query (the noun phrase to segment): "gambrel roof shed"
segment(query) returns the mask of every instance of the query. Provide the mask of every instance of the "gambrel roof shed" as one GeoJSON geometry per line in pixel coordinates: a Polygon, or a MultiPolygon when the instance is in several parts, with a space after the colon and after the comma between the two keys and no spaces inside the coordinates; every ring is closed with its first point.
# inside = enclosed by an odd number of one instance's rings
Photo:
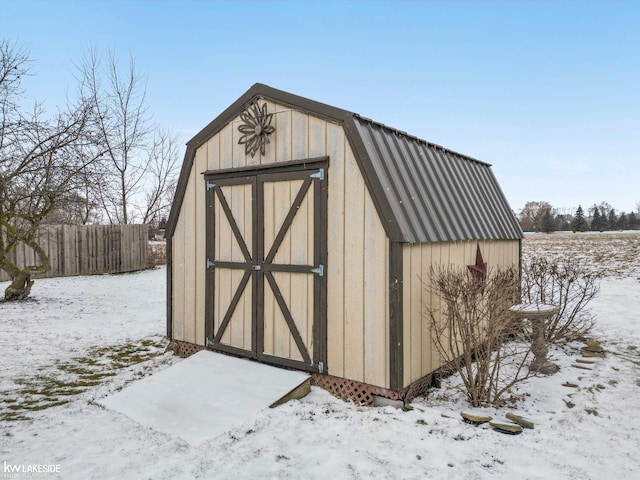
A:
{"type": "Polygon", "coordinates": [[[330,388],[348,380],[361,393],[401,397],[441,365],[430,344],[430,335],[423,321],[423,289],[420,281],[435,264],[462,265],[472,263],[477,248],[482,248],[484,257],[491,265],[518,265],[522,232],[488,164],[428,142],[352,113],[257,83],[189,141],[167,229],[169,258],[168,279],[168,333],[186,352],[205,347],[315,372],[316,382],[330,388]]]}

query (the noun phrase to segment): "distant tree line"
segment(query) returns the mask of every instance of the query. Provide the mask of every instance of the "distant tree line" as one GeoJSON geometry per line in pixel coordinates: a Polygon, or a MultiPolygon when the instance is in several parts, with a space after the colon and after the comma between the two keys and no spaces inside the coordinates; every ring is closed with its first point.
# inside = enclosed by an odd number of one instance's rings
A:
{"type": "Polygon", "coordinates": [[[575,232],[594,231],[640,230],[640,202],[638,202],[638,209],[629,213],[623,212],[618,213],[611,205],[606,202],[595,204],[585,211],[580,204],[573,214],[563,214],[554,209],[550,203],[543,201],[531,201],[526,203],[519,213],[519,219],[521,227],[525,232],[537,232],[550,233],[554,231],[571,231],[575,232]]]}

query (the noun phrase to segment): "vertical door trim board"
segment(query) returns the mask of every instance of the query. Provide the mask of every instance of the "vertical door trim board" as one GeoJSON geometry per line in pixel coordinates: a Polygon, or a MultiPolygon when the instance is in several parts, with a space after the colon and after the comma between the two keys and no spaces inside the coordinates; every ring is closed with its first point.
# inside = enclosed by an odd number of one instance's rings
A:
{"type": "MultiPolygon", "coordinates": [[[[205,215],[205,259],[200,260],[207,262],[211,258],[210,255],[215,252],[215,212],[214,205],[215,193],[213,189],[206,189],[206,179],[204,179],[205,183],[205,200],[206,204],[205,215]]],[[[213,338],[214,329],[213,327],[215,280],[215,271],[206,265],[205,270],[205,317],[204,321],[205,329],[205,347],[209,339],[213,338]]]]}
{"type": "Polygon", "coordinates": [[[401,391],[404,387],[403,364],[403,262],[403,244],[399,242],[390,241],[389,242],[389,353],[390,389],[397,391],[401,391]]]}
{"type": "Polygon", "coordinates": [[[324,172],[324,178],[315,180],[316,184],[314,190],[314,234],[320,243],[319,247],[314,249],[314,265],[323,265],[325,270],[323,276],[315,275],[314,280],[314,318],[318,321],[314,321],[314,334],[313,347],[314,363],[320,366],[320,362],[324,362],[324,366],[319,373],[328,374],[327,341],[327,317],[328,303],[327,299],[328,267],[328,169],[328,161],[323,164],[324,172]]]}
{"type": "MultiPolygon", "coordinates": [[[[264,348],[264,321],[258,321],[259,318],[264,316],[264,276],[255,271],[252,280],[252,294],[254,295],[252,299],[252,350],[258,359],[260,353],[264,348]]],[[[252,218],[253,238],[252,252],[254,265],[261,261],[264,255],[264,223],[263,212],[258,211],[261,205],[264,210],[264,191],[261,184],[255,174],[252,189],[252,208],[254,217],[252,218]]]]}

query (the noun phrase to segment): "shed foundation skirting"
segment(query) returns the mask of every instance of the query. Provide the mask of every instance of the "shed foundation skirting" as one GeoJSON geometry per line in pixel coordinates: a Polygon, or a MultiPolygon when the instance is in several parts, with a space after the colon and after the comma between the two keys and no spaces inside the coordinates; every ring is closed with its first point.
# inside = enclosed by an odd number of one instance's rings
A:
{"type": "Polygon", "coordinates": [[[170,347],[173,345],[173,349],[179,356],[184,358],[192,355],[207,348],[204,346],[182,341],[172,340],[170,347]]]}
{"type": "Polygon", "coordinates": [[[356,381],[329,375],[312,374],[312,384],[321,387],[340,399],[347,401],[352,401],[360,405],[371,405],[374,399],[374,395],[392,400],[397,400],[408,403],[415,398],[421,396],[426,396],[429,389],[436,385],[441,375],[440,370],[438,370],[420,378],[399,392],[394,390],[379,387],[356,381]]]}
{"type": "Polygon", "coordinates": [[[353,402],[360,405],[370,405],[373,401],[375,395],[395,400],[401,400],[401,394],[393,390],[383,388],[356,381],[330,375],[312,374],[312,384],[321,387],[340,399],[353,402]]]}
{"type": "MultiPolygon", "coordinates": [[[[393,390],[339,377],[314,373],[312,377],[312,385],[323,388],[333,395],[345,401],[351,401],[360,405],[369,405],[373,403],[374,395],[394,400],[400,400],[406,403],[417,397],[426,395],[429,388],[433,387],[441,375],[443,368],[417,380],[400,392],[393,390]]],[[[169,348],[174,350],[180,357],[187,357],[205,349],[205,346],[177,340],[173,340],[169,348]]]]}

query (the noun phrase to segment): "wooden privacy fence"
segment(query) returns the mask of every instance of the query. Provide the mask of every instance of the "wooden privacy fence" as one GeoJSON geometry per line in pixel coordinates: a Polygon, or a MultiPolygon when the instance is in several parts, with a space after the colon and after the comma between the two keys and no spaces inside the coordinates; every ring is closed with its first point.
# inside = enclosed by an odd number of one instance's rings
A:
{"type": "MultiPolygon", "coordinates": [[[[37,276],[41,278],[50,277],[129,272],[148,268],[148,225],[50,225],[41,227],[38,233],[38,243],[48,254],[52,269],[46,274],[37,276]]],[[[20,268],[26,265],[34,265],[39,263],[33,249],[20,243],[8,256],[20,268]]],[[[10,280],[5,272],[0,269],[0,281],[10,280]]]]}

